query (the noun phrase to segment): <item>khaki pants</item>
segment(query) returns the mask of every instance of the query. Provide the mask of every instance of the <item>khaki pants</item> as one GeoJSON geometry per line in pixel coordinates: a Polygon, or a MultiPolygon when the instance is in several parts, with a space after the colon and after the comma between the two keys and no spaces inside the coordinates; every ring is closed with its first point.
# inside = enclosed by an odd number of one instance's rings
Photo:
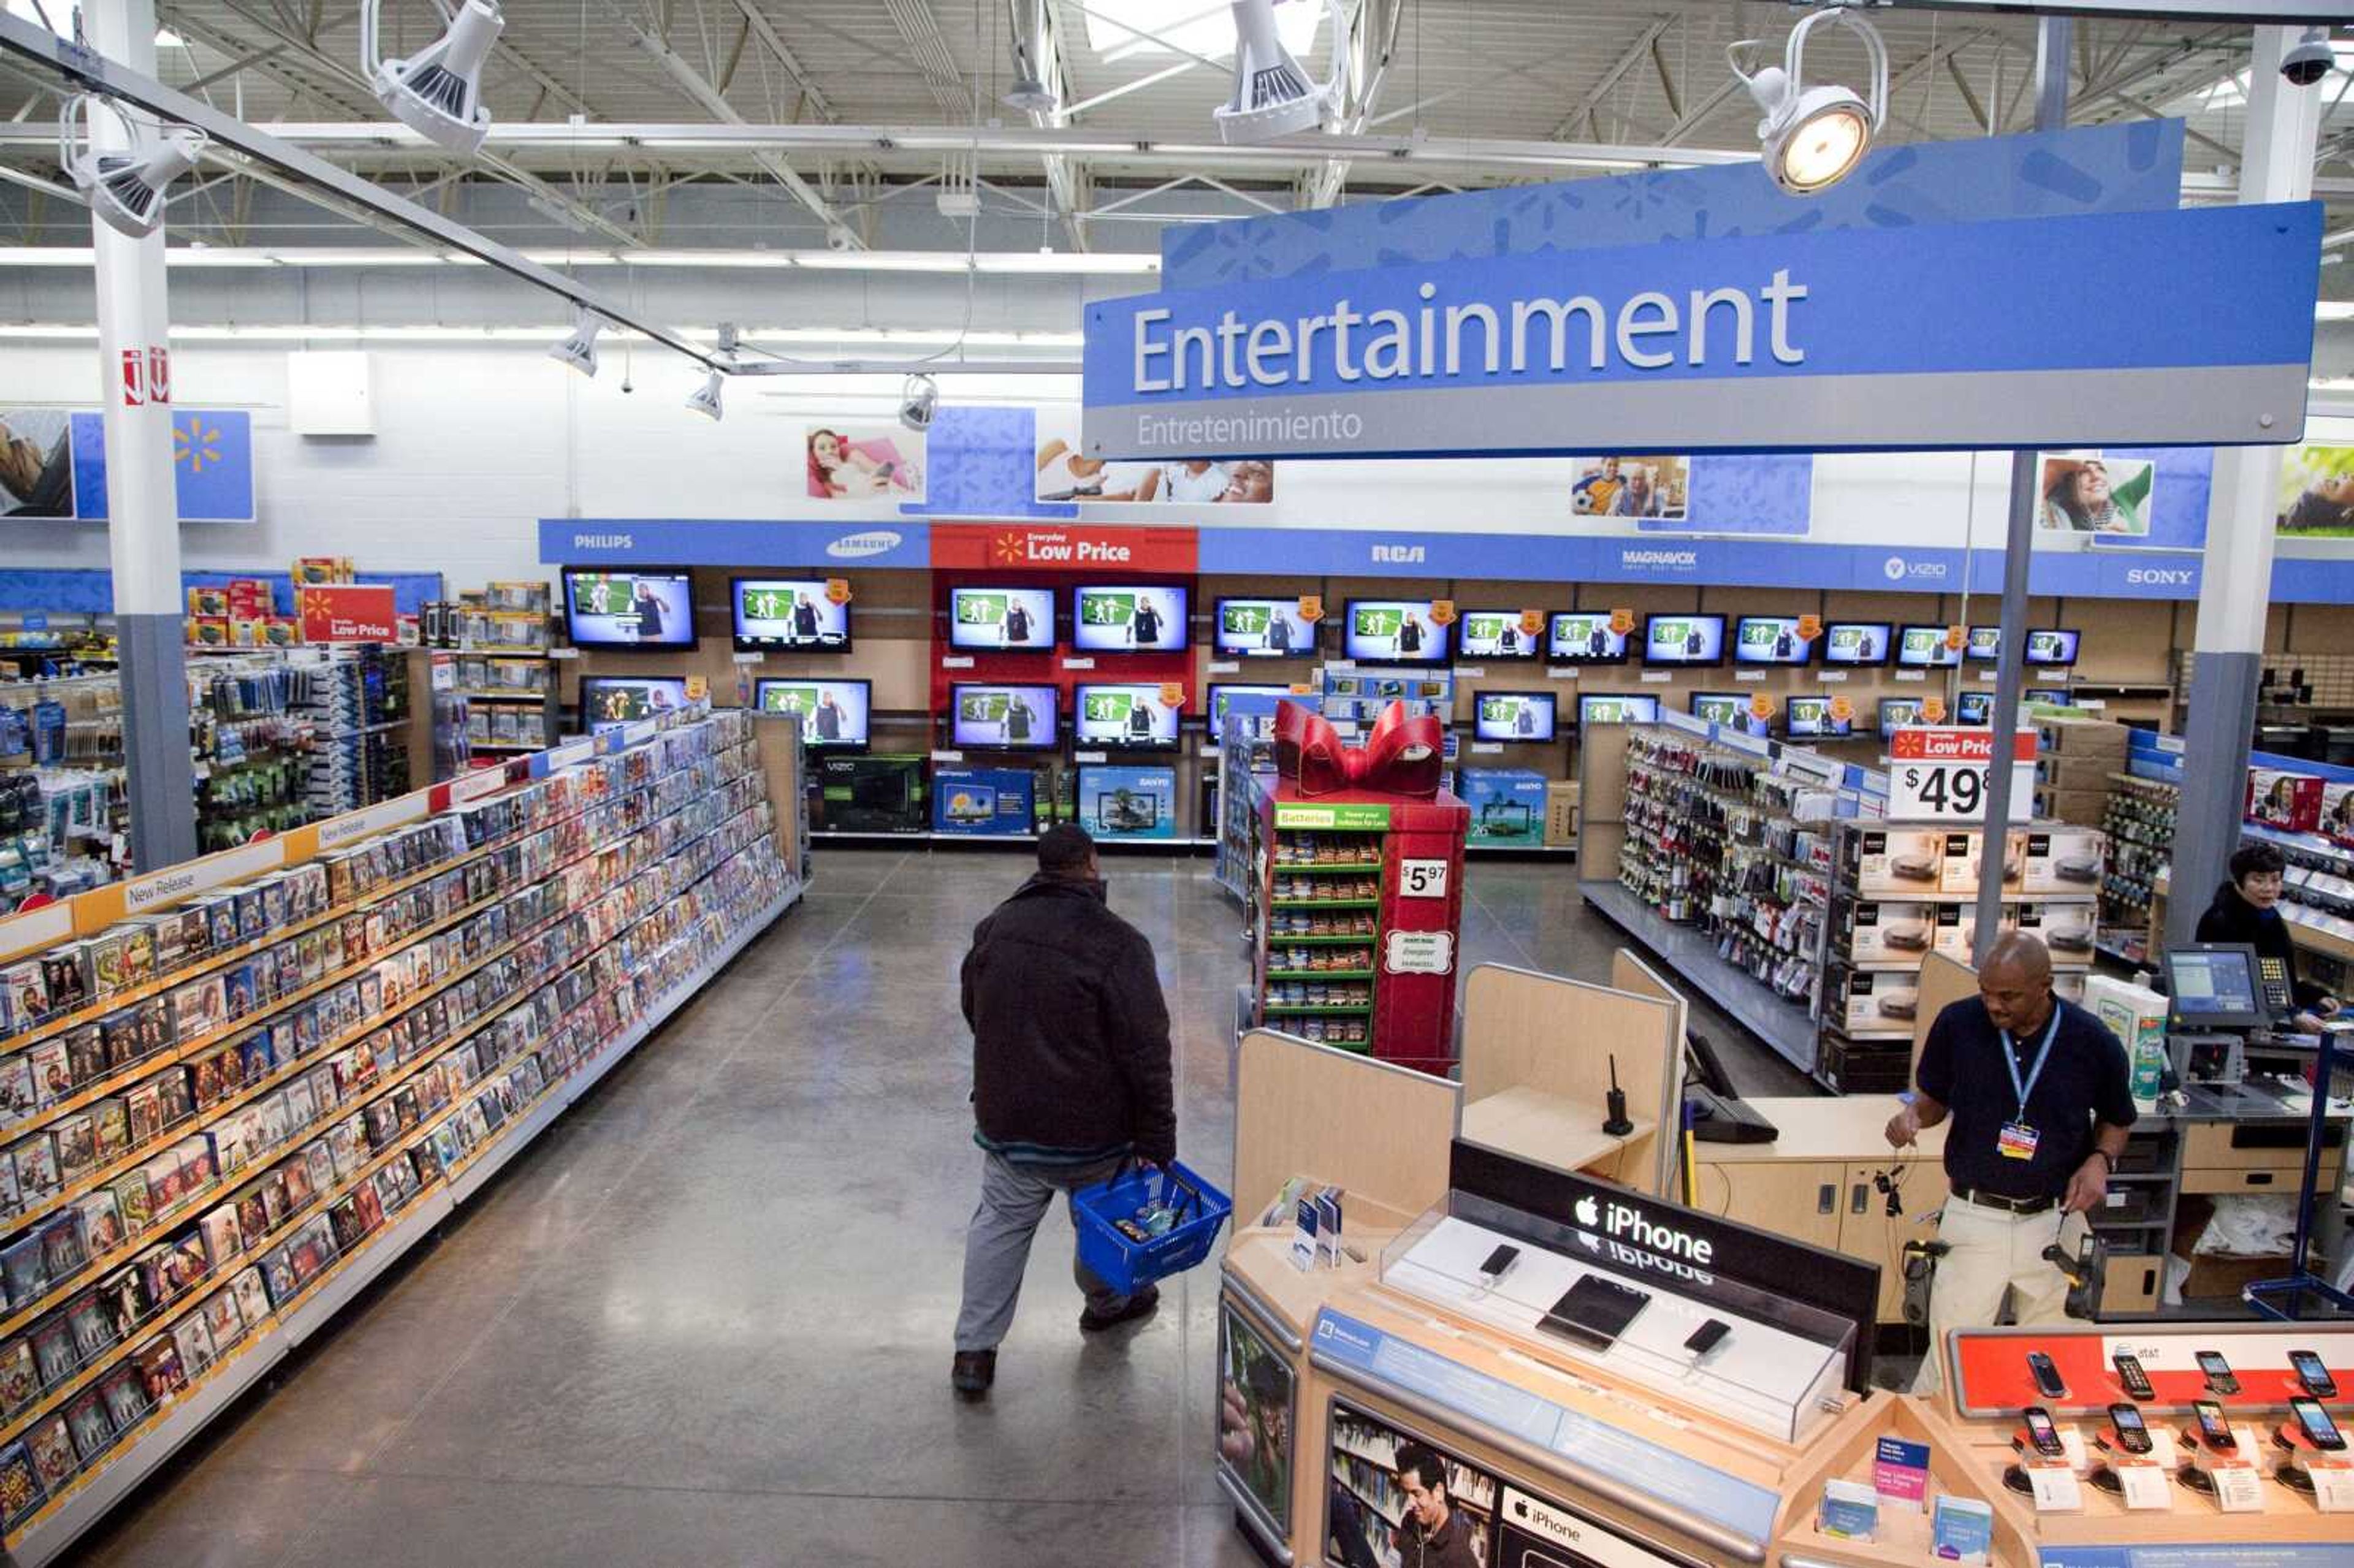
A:
{"type": "Polygon", "coordinates": [[[1930,1348],[1913,1389],[1924,1396],[1937,1392],[1948,1334],[1955,1329],[1994,1326],[2009,1294],[2017,1325],[2062,1323],[2069,1280],[2041,1253],[2056,1242],[2072,1259],[2089,1225],[2084,1214],[2062,1215],[2058,1208],[2023,1216],[1953,1197],[1946,1202],[1938,1223],[1938,1238],[1950,1249],[1937,1263],[1930,1303],[1930,1348]]]}

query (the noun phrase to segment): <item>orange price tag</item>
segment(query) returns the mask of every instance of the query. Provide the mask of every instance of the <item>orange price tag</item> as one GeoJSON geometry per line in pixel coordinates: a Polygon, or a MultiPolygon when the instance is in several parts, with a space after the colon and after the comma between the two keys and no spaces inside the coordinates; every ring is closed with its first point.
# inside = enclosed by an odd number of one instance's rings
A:
{"type": "Polygon", "coordinates": [[[1299,619],[1312,624],[1324,618],[1325,611],[1320,595],[1302,595],[1298,601],[1298,614],[1299,619]]]}
{"type": "Polygon", "coordinates": [[[1160,690],[1160,699],[1162,705],[1171,708],[1182,708],[1186,691],[1181,682],[1162,682],[1160,690]]]}
{"type": "Polygon", "coordinates": [[[1296,695],[1304,695],[1310,694],[1313,688],[1308,683],[1292,683],[1289,687],[1289,692],[1296,695]]]}
{"type": "Polygon", "coordinates": [[[1951,625],[1946,629],[1946,644],[1949,650],[1958,651],[1964,647],[1966,640],[1966,630],[1962,625],[1951,625]]]}
{"type": "Polygon", "coordinates": [[[1749,710],[1753,717],[1762,721],[1770,719],[1775,712],[1774,700],[1770,694],[1761,692],[1753,694],[1749,703],[1749,710]]]}
{"type": "Polygon", "coordinates": [[[687,700],[693,702],[707,700],[710,694],[708,678],[701,675],[691,675],[686,678],[685,689],[687,700]]]}
{"type": "Polygon", "coordinates": [[[1445,626],[1451,624],[1457,618],[1455,602],[1450,599],[1437,599],[1432,601],[1430,608],[1430,619],[1435,625],[1445,626]]]}
{"type": "Polygon", "coordinates": [[[1851,699],[1843,694],[1832,697],[1829,706],[1829,713],[1835,722],[1844,725],[1851,722],[1854,716],[1854,705],[1851,699]]]}
{"type": "Polygon", "coordinates": [[[1935,724],[1943,720],[1946,715],[1946,705],[1942,696],[1933,694],[1924,697],[1920,705],[1920,716],[1928,723],[1935,724]]]}
{"type": "Polygon", "coordinates": [[[1546,613],[1539,609],[1524,609],[1521,614],[1520,628],[1524,635],[1534,637],[1543,634],[1546,624],[1546,613]]]}
{"type": "Polygon", "coordinates": [[[849,604],[852,600],[852,590],[846,578],[828,578],[825,587],[825,596],[829,602],[837,606],[849,604]]]}
{"type": "Polygon", "coordinates": [[[1614,608],[1610,613],[1609,629],[1613,634],[1622,638],[1631,634],[1635,628],[1636,620],[1635,615],[1630,608],[1614,608]]]}
{"type": "Polygon", "coordinates": [[[1810,641],[1822,635],[1823,626],[1819,617],[1811,613],[1800,616],[1796,631],[1797,637],[1802,641],[1810,641]]]}

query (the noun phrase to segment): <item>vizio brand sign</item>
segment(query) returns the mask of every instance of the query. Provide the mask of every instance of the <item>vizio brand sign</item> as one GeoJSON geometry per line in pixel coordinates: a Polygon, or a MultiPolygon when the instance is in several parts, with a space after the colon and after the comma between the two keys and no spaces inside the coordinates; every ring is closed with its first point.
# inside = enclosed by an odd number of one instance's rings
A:
{"type": "Polygon", "coordinates": [[[2316,203],[1788,233],[1375,268],[1097,302],[1086,310],[1083,444],[1092,457],[1441,454],[1637,450],[1905,450],[2072,445],[2193,445],[2295,441],[2303,432],[2322,217],[2316,203]],[[2149,270],[2152,254],[2190,263],[2149,270]]]}
{"type": "Polygon", "coordinates": [[[1892,583],[1922,582],[1942,582],[1947,578],[1949,568],[1946,562],[1911,559],[1900,555],[1890,555],[1882,563],[1882,576],[1892,583]]]}

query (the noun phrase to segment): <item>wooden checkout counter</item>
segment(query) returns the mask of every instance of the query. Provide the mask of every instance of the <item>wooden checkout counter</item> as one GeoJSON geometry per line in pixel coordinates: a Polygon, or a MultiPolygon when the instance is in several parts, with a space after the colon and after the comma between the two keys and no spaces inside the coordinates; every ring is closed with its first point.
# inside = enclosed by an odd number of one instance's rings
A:
{"type": "MultiPolygon", "coordinates": [[[[1578,1245],[1596,1219],[1581,1204],[1507,1223],[1489,1196],[1450,1185],[1468,1170],[1526,1166],[1543,1195],[1577,1179],[1542,1150],[1566,1148],[1595,1188],[1618,1173],[1630,1193],[1672,1192],[1672,1165],[1641,1131],[1599,1146],[1570,1060],[1609,1040],[1637,1120],[1680,1075],[1681,1006],[1630,959],[1620,987],[1595,987],[1510,970],[1475,970],[1465,981],[1462,1087],[1263,1029],[1246,1033],[1237,1050],[1235,1226],[1221,1265],[1219,1480],[1243,1532],[1269,1562],[1378,1568],[1409,1563],[1504,1568],[1765,1563],[1786,1568],[1883,1568],[1931,1562],[1927,1518],[1883,1505],[1875,1541],[1840,1540],[1816,1528],[1826,1480],[1869,1480],[1882,1437],[1928,1446],[1928,1490],[1981,1501],[1992,1513],[1992,1561],[2008,1568],[2136,1568],[2129,1548],[2167,1542],[2179,1568],[2228,1568],[2262,1547],[2266,1568],[2354,1563],[2354,1515],[2337,1518],[2265,1470],[2255,1513],[2227,1514],[2189,1481],[2168,1478],[2163,1510],[2133,1514],[2089,1478],[2071,1510],[2047,1514],[2007,1485],[2028,1346],[2007,1341],[1948,1364],[1947,1392],[1930,1401],[1858,1388],[1857,1361],[1832,1357],[1773,1431],[1694,1359],[1681,1377],[1637,1342],[1644,1317],[1596,1355],[1528,1329],[1514,1298],[1551,1300],[1562,1269],[1593,1271],[1578,1245]],[[1267,1211],[1295,1178],[1342,1190],[1346,1225],[1329,1266],[1300,1267],[1292,1216],[1267,1211]],[[1422,1261],[1450,1227],[1468,1224],[1478,1257],[1494,1233],[1523,1239],[1520,1273],[1458,1290],[1422,1261]],[[1420,1447],[1445,1485],[1422,1488],[1420,1447]],[[1480,1149],[1482,1131],[1517,1148],[1480,1149]],[[1548,1044],[1522,1028],[1542,1018],[1548,1044]]],[[[2188,1414],[2193,1351],[2223,1335],[2247,1390],[2232,1413],[2265,1456],[2286,1394],[2286,1340],[2315,1346],[2354,1392],[2354,1326],[2300,1326],[2285,1336],[2246,1325],[2070,1325],[2041,1339],[2068,1367],[2071,1399],[2047,1402],[2084,1448],[2115,1391],[2101,1380],[2105,1358],[2120,1347],[2139,1353],[2159,1384],[2149,1420],[2171,1433],[2188,1414]]],[[[1702,1196],[1813,1213],[1799,1239],[1861,1256],[1886,1240],[1845,1228],[1852,1170],[1886,1171],[1889,1155],[1854,1147],[1834,1100],[1769,1107],[1784,1134],[1777,1146],[1715,1146],[1702,1196]],[[1830,1214],[1821,1214],[1820,1175],[1839,1172],[1830,1214]]],[[[1653,1330],[1700,1311],[1721,1312],[1755,1343],[1738,1284],[1683,1285],[1661,1276],[1644,1309],[1653,1330]]],[[[1936,1208],[1935,1149],[1905,1180],[1906,1224],[1936,1208]]],[[[1706,1220],[1654,1197],[1646,1212],[1701,1230],[1706,1220]]],[[[1774,1288],[1803,1295],[1803,1260],[1774,1288]]],[[[1876,1139],[1888,1107],[1858,1110],[1876,1139]]]]}

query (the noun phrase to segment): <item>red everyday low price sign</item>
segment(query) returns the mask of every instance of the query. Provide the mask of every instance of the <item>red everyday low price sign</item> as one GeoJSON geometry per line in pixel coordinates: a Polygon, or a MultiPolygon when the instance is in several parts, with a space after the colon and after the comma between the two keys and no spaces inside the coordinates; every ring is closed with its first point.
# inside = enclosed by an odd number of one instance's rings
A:
{"type": "MultiPolygon", "coordinates": [[[[1891,738],[1890,755],[1893,760],[1988,764],[1994,758],[1993,732],[1984,727],[1904,726],[1896,730],[1891,738]]],[[[2013,757],[2015,762],[2032,762],[2037,755],[2037,736],[2033,730],[2022,729],[2016,732],[2013,757]]]]}
{"type": "Polygon", "coordinates": [[[340,585],[305,586],[298,589],[298,605],[303,641],[311,643],[397,642],[398,631],[393,588],[387,585],[340,585]]]}

